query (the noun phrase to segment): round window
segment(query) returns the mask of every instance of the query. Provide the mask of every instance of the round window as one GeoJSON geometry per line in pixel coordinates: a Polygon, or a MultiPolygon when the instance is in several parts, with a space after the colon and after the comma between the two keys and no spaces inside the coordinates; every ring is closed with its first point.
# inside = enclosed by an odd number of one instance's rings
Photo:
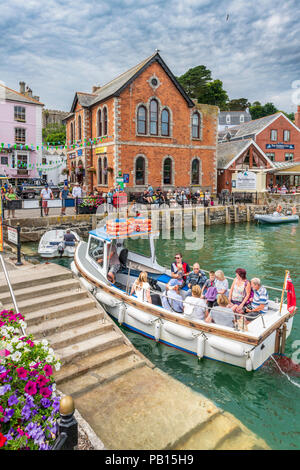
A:
{"type": "Polygon", "coordinates": [[[152,86],[157,86],[158,84],[158,80],[156,78],[152,78],[151,81],[152,86]]]}

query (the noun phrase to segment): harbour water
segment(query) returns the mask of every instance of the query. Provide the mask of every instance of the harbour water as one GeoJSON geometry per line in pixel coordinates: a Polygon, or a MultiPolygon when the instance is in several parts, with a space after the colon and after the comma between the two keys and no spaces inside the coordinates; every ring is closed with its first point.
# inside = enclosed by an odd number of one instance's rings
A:
{"type": "MultiPolygon", "coordinates": [[[[213,401],[223,409],[232,413],[250,429],[264,439],[272,449],[300,449],[300,431],[299,427],[300,417],[300,378],[292,369],[288,372],[293,382],[280,372],[273,360],[269,360],[258,371],[252,372],[204,358],[199,363],[196,357],[158,343],[123,328],[124,332],[135,346],[158,367],[213,401]]],[[[234,277],[234,272],[237,267],[244,267],[247,271],[247,278],[260,277],[265,285],[281,288],[283,284],[285,269],[289,269],[297,296],[300,303],[300,227],[297,223],[277,226],[262,226],[251,223],[240,224],[205,226],[204,243],[201,249],[186,249],[191,246],[190,241],[184,238],[178,239],[171,233],[170,239],[159,238],[156,242],[157,259],[160,264],[168,266],[173,260],[176,252],[182,251],[183,259],[191,265],[197,261],[203,269],[222,269],[227,276],[234,277]]],[[[300,313],[295,316],[293,329],[286,345],[285,355],[300,363],[300,313]]],[[[134,240],[134,251],[145,251],[147,240],[134,240]]],[[[68,266],[71,260],[64,258],[52,261],[68,266]]],[[[274,296],[281,297],[279,293],[274,296]]]]}

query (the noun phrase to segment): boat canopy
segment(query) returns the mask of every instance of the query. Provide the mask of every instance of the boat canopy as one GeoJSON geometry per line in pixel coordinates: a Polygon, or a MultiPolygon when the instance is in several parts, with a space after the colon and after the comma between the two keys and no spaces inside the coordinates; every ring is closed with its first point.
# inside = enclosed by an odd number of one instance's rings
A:
{"type": "Polygon", "coordinates": [[[130,237],[138,237],[143,235],[147,235],[153,237],[159,235],[159,231],[152,231],[151,220],[143,217],[134,217],[126,219],[114,219],[108,220],[106,224],[102,227],[96,228],[88,233],[93,236],[109,242],[115,239],[126,239],[130,237]]]}

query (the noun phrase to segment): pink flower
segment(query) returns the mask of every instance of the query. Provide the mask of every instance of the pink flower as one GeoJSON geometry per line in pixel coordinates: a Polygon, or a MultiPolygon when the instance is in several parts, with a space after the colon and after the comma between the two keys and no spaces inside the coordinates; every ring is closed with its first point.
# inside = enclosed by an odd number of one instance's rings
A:
{"type": "Polygon", "coordinates": [[[46,364],[43,369],[45,373],[46,376],[48,376],[52,375],[53,371],[51,366],[48,364],[46,364]]]}
{"type": "Polygon", "coordinates": [[[0,350],[0,356],[5,356],[6,358],[9,354],[10,356],[10,351],[9,351],[6,349],[2,350],[0,350]]]}
{"type": "Polygon", "coordinates": [[[40,389],[40,394],[45,398],[49,398],[47,397],[51,396],[52,392],[51,391],[48,387],[44,387],[40,389]]]}
{"type": "Polygon", "coordinates": [[[25,434],[23,430],[21,428],[17,428],[17,433],[18,431],[19,435],[23,436],[25,434]]]}
{"type": "Polygon", "coordinates": [[[26,378],[28,373],[28,371],[23,367],[21,367],[16,370],[16,371],[18,375],[19,378],[26,378]]]}
{"type": "Polygon", "coordinates": [[[45,377],[46,376],[40,375],[39,376],[36,381],[36,382],[41,388],[45,386],[43,385],[46,385],[50,380],[45,377]]]}
{"type": "Polygon", "coordinates": [[[36,383],[32,381],[28,381],[24,389],[24,391],[30,395],[35,395],[37,392],[37,388],[36,383]]]}

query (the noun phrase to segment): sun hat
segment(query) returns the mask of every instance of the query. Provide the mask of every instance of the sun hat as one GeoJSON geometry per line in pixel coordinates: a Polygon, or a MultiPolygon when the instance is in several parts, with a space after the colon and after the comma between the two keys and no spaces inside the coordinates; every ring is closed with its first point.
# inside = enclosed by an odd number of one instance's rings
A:
{"type": "Polygon", "coordinates": [[[176,279],[171,279],[169,282],[169,286],[172,286],[173,287],[178,285],[179,287],[181,284],[181,282],[176,279]]]}

